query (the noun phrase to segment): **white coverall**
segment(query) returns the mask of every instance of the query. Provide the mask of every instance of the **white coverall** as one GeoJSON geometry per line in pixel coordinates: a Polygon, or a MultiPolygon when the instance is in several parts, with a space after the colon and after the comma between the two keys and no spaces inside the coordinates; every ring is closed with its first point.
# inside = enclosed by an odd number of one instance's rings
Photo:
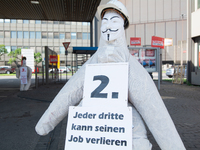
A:
{"type": "MultiPolygon", "coordinates": [[[[23,60],[23,65],[20,67],[27,67],[27,84],[21,84],[21,81],[20,84],[20,91],[27,91],[29,88],[31,84],[32,70],[30,67],[26,66],[26,62],[27,61],[23,60]]],[[[20,68],[16,69],[16,77],[19,78],[20,78],[20,68]]]]}
{"type": "Polygon", "coordinates": [[[52,102],[49,107],[43,115],[36,126],[36,132],[41,135],[45,135],[49,133],[68,113],[69,106],[74,106],[78,104],[83,97],[83,90],[85,70],[85,64],[108,63],[129,62],[128,88],[128,92],[129,106],[133,106],[133,113],[132,111],[134,129],[133,127],[133,150],[150,150],[152,146],[147,138],[146,131],[143,120],[144,120],[154,137],[157,142],[162,150],[185,150],[184,146],[178,134],[170,116],[160,96],[154,83],[151,78],[147,72],[137,60],[137,59],[130,55],[127,45],[125,37],[125,31],[123,27],[123,20],[117,12],[111,11],[107,11],[104,16],[106,19],[102,19],[101,33],[101,37],[99,47],[97,51],[79,70],[66,84],[57,95],[52,102]],[[113,19],[112,15],[118,17],[114,17],[118,23],[117,25],[113,24],[113,19]],[[108,30],[106,34],[105,30],[112,28],[114,32],[108,30]],[[116,19],[120,18],[121,21],[116,19]]]}

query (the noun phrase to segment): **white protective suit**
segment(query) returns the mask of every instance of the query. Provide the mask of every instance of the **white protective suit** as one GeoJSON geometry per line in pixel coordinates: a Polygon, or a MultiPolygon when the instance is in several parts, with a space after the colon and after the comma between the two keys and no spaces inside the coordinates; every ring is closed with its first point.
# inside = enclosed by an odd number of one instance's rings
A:
{"type": "Polygon", "coordinates": [[[129,106],[133,107],[132,115],[133,117],[133,150],[150,150],[152,146],[148,140],[146,134],[146,130],[142,119],[142,117],[162,150],[185,150],[184,146],[180,138],[164,104],[160,96],[154,83],[148,73],[134,57],[130,55],[129,51],[126,44],[124,25],[123,18],[119,14],[114,11],[107,11],[104,16],[102,20],[101,33],[100,45],[97,51],[66,84],[61,90],[55,98],[41,118],[36,126],[36,132],[41,135],[46,135],[66,116],[68,112],[69,106],[73,106],[78,104],[83,97],[83,90],[85,70],[85,64],[104,63],[108,63],[129,62],[128,96],[129,102],[129,106]]]}
{"type": "MultiPolygon", "coordinates": [[[[26,66],[26,60],[23,60],[23,63],[21,67],[27,67],[27,84],[21,84],[21,81],[20,84],[20,91],[27,91],[29,88],[31,84],[32,70],[30,67],[26,66]]],[[[16,71],[16,77],[19,78],[20,78],[20,69],[19,67],[16,71]]]]}

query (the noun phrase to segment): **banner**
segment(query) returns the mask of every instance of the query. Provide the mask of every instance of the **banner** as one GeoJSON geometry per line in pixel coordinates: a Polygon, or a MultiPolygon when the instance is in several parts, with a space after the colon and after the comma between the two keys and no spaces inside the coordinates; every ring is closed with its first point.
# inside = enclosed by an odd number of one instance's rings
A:
{"type": "Polygon", "coordinates": [[[152,35],[151,46],[154,47],[158,47],[162,49],[164,49],[164,38],[153,36],[152,35]]]}
{"type": "Polygon", "coordinates": [[[21,84],[27,84],[27,67],[20,67],[20,74],[21,84]]]}
{"type": "Polygon", "coordinates": [[[164,41],[164,46],[173,46],[173,39],[171,38],[165,38],[164,41]]]}
{"type": "Polygon", "coordinates": [[[141,45],[141,38],[139,37],[131,37],[130,39],[130,43],[131,47],[133,45],[141,45]]]}
{"type": "Polygon", "coordinates": [[[26,66],[29,66],[32,70],[33,72],[35,68],[34,65],[34,50],[32,49],[21,49],[21,53],[22,57],[26,57],[26,66]]]}
{"type": "Polygon", "coordinates": [[[107,105],[108,106],[123,107],[121,106],[127,107],[127,102],[128,96],[127,98],[128,88],[128,63],[102,63],[104,64],[98,63],[100,64],[87,64],[86,67],[83,97],[84,97],[83,105],[84,107],[93,106],[98,106],[98,107],[107,105]]]}
{"type": "Polygon", "coordinates": [[[130,47],[130,51],[129,51],[131,55],[135,57],[144,68],[149,72],[155,72],[157,69],[156,61],[157,59],[156,54],[156,50],[154,49],[131,49],[130,47]]]}
{"type": "Polygon", "coordinates": [[[67,131],[65,150],[122,150],[132,150],[132,107],[108,107],[110,106],[104,107],[78,107],[70,106],[69,111],[67,127],[67,131]]]}
{"type": "Polygon", "coordinates": [[[57,55],[50,55],[50,60],[49,58],[50,62],[51,63],[57,63],[58,62],[57,55]]]}

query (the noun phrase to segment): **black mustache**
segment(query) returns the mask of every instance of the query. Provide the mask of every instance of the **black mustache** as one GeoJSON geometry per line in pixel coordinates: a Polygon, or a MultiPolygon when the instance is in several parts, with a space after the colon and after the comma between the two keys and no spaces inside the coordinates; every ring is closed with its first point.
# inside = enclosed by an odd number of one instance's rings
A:
{"type": "Polygon", "coordinates": [[[118,31],[118,29],[114,30],[108,29],[106,31],[102,31],[102,33],[104,33],[108,31],[108,30],[112,32],[114,32],[118,31]]]}

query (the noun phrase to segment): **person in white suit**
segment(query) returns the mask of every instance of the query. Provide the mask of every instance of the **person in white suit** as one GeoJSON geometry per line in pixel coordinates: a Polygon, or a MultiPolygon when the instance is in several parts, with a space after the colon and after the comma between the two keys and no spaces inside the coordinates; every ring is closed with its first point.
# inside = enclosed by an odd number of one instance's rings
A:
{"type": "Polygon", "coordinates": [[[68,113],[69,106],[74,106],[80,103],[83,97],[83,92],[85,69],[85,64],[108,63],[129,62],[128,89],[128,94],[129,106],[132,106],[133,127],[132,132],[133,132],[132,149],[135,150],[151,150],[152,146],[147,137],[147,132],[145,128],[144,121],[147,125],[149,129],[152,133],[155,139],[162,150],[185,150],[185,148],[170,116],[160,96],[154,83],[148,73],[134,57],[130,55],[127,45],[125,35],[125,29],[127,29],[129,25],[128,11],[124,5],[120,2],[116,0],[110,0],[106,5],[102,5],[98,7],[98,12],[102,20],[101,29],[101,35],[99,47],[97,51],[66,84],[61,90],[50,105],[41,118],[36,126],[36,132],[40,135],[45,135],[55,128],[55,127],[68,113]]]}
{"type": "Polygon", "coordinates": [[[32,70],[30,67],[26,66],[26,57],[23,57],[22,60],[22,65],[23,66],[19,67],[20,68],[16,70],[16,77],[19,78],[20,78],[20,91],[27,91],[30,87],[31,84],[32,70]],[[26,77],[22,79],[22,76],[21,76],[25,71],[25,75],[26,77]],[[21,81],[22,80],[24,81],[21,81]]]}

